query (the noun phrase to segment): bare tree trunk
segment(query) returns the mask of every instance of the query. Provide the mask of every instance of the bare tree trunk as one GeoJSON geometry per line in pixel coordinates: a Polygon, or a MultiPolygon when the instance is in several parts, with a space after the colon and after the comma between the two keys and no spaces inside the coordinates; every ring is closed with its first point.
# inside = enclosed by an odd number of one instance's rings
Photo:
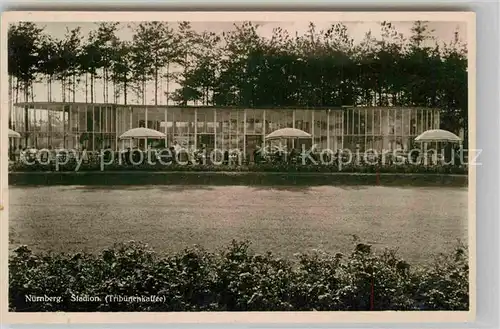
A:
{"type": "Polygon", "coordinates": [[[91,99],[91,103],[94,103],[94,83],[95,79],[94,77],[94,73],[91,73],[90,82],[90,87],[91,99]]]}
{"type": "Polygon", "coordinates": [[[124,96],[124,104],[127,105],[127,82],[125,78],[123,86],[124,96]]]}
{"type": "Polygon", "coordinates": [[[112,81],[113,91],[113,103],[118,103],[117,98],[116,82],[114,78],[112,81]]]}
{"type": "Polygon", "coordinates": [[[107,85],[106,76],[105,70],[103,67],[103,75],[102,79],[103,83],[103,103],[106,103],[106,83],[107,85]]]}
{"type": "Polygon", "coordinates": [[[66,98],[66,93],[65,82],[65,78],[63,78],[61,79],[62,97],[62,102],[65,102],[66,98]]]}
{"type": "Polygon", "coordinates": [[[142,84],[142,105],[145,105],[146,103],[146,81],[145,77],[143,77],[142,84]]]}
{"type": "Polygon", "coordinates": [[[73,95],[73,102],[76,102],[76,75],[73,75],[73,91],[72,89],[73,95]]]}
{"type": "Polygon", "coordinates": [[[47,100],[48,102],[52,101],[50,99],[50,75],[47,75],[47,100]]]}
{"type": "Polygon", "coordinates": [[[109,101],[109,81],[108,70],[106,67],[105,72],[105,82],[106,80],[105,87],[105,103],[108,103],[109,101]]]}
{"type": "Polygon", "coordinates": [[[163,104],[163,89],[164,91],[163,84],[163,71],[164,70],[160,69],[159,76],[160,80],[159,85],[160,94],[159,95],[159,103],[160,105],[163,104]]]}
{"type": "Polygon", "coordinates": [[[88,73],[85,73],[85,103],[88,103],[88,73]]]}
{"type": "Polygon", "coordinates": [[[53,79],[52,74],[50,77],[49,75],[48,91],[49,100],[47,101],[52,102],[52,81],[53,79]]]}
{"type": "Polygon", "coordinates": [[[67,85],[66,83],[67,89],[67,96],[68,102],[71,102],[72,96],[72,79],[70,75],[67,79],[67,85]]]}
{"type": "Polygon", "coordinates": [[[170,94],[169,96],[170,91],[169,86],[170,77],[169,70],[170,64],[171,63],[167,62],[166,69],[167,70],[166,75],[166,105],[168,106],[169,102],[170,94]]]}
{"type": "Polygon", "coordinates": [[[107,92],[108,86],[107,70],[105,67],[103,70],[103,81],[104,79],[103,87],[104,95],[103,99],[104,103],[107,103],[108,101],[108,90],[107,92]]]}
{"type": "Polygon", "coordinates": [[[12,123],[13,123],[12,119],[13,101],[13,79],[11,75],[9,75],[9,97],[8,95],[9,101],[9,110],[8,123],[8,127],[11,129],[13,129],[12,123]]]}
{"type": "Polygon", "coordinates": [[[154,80],[155,88],[155,95],[154,97],[155,101],[155,105],[158,105],[158,69],[159,68],[155,67],[155,76],[154,80]]]}
{"type": "Polygon", "coordinates": [[[15,102],[18,103],[19,101],[19,95],[20,83],[18,78],[16,78],[16,82],[15,97],[15,102]]]}

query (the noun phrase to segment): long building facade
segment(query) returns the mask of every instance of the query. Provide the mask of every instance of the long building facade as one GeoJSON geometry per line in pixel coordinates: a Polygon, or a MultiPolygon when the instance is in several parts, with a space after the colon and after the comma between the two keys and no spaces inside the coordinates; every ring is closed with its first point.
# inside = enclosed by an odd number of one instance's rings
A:
{"type": "MultiPolygon", "coordinates": [[[[245,153],[249,153],[264,142],[266,135],[278,129],[288,127],[297,128],[310,133],[313,137],[311,141],[320,149],[329,149],[335,152],[339,149],[381,150],[407,149],[411,147],[416,136],[429,129],[438,129],[440,124],[439,110],[426,108],[370,107],[351,107],[311,109],[296,108],[264,109],[243,108],[151,106],[108,104],[35,102],[15,104],[10,111],[9,125],[13,129],[21,134],[20,146],[24,147],[45,148],[85,148],[89,150],[98,150],[104,148],[120,149],[128,145],[119,140],[119,136],[130,128],[145,127],[160,131],[168,135],[163,144],[169,146],[176,141],[183,146],[198,148],[203,145],[209,149],[239,149],[245,153]]],[[[145,141],[135,141],[140,148],[145,141]]]]}

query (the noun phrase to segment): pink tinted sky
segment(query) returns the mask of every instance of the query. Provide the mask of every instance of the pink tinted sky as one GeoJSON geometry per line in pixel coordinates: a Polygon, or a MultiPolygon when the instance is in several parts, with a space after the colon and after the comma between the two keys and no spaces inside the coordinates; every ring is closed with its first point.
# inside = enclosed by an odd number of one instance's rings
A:
{"type": "MultiPolygon", "coordinates": [[[[466,40],[466,22],[434,22],[428,22],[429,28],[435,31],[433,33],[437,41],[449,42],[453,40],[454,32],[458,30],[462,41],[466,40]]],[[[293,36],[296,32],[302,34],[306,32],[309,23],[304,21],[294,22],[287,21],[265,22],[254,21],[255,24],[259,24],[258,33],[264,37],[270,37],[274,28],[280,27],[288,32],[293,36]]],[[[51,22],[41,24],[49,34],[57,38],[63,38],[66,28],[71,29],[81,27],[83,36],[87,34],[97,25],[91,22],[51,22]]],[[[380,27],[379,22],[343,22],[347,27],[350,35],[356,42],[360,42],[368,31],[372,31],[372,34],[376,37],[380,35],[380,27]]],[[[233,29],[233,24],[238,24],[242,22],[192,22],[191,25],[195,31],[210,31],[219,33],[233,29]]],[[[413,22],[392,22],[398,31],[408,37],[413,22]]],[[[125,40],[131,39],[133,33],[127,26],[127,24],[120,24],[120,31],[116,34],[121,38],[125,40]]],[[[340,23],[335,21],[329,22],[320,21],[315,23],[318,30],[327,29],[333,24],[340,23]]],[[[172,25],[177,25],[174,21],[172,25]]]]}
{"type": "MultiPolygon", "coordinates": [[[[452,41],[454,37],[454,32],[458,31],[462,42],[466,42],[466,29],[467,27],[465,22],[455,22],[433,21],[428,23],[429,29],[434,30],[433,34],[437,42],[444,42],[448,43],[452,41]]],[[[308,27],[309,23],[305,21],[290,21],[262,22],[254,21],[255,24],[259,24],[258,33],[263,37],[270,37],[274,28],[278,27],[288,31],[291,36],[304,34],[308,27]]],[[[90,31],[96,28],[96,24],[92,22],[45,22],[38,25],[44,26],[46,32],[55,38],[63,38],[67,29],[71,30],[77,27],[81,27],[82,36],[86,37],[90,31]]],[[[371,31],[374,37],[380,37],[380,22],[351,22],[343,22],[348,29],[349,35],[353,38],[355,43],[359,43],[364,37],[367,32],[371,31]]],[[[243,22],[198,22],[191,22],[192,28],[196,31],[210,31],[220,33],[224,31],[229,31],[234,28],[234,24],[240,24],[243,22]]],[[[35,94],[35,100],[42,101],[47,101],[47,87],[43,81],[35,84],[34,88],[35,94]]],[[[392,22],[399,33],[403,33],[407,37],[410,35],[413,22],[407,21],[405,22],[392,22]]],[[[132,30],[127,27],[128,23],[124,23],[119,26],[117,34],[122,40],[130,40],[133,34],[132,30]]],[[[62,94],[58,92],[60,87],[57,82],[53,82],[53,97],[52,101],[62,101],[62,94]]],[[[95,102],[103,102],[102,86],[99,80],[95,84],[96,98],[95,102]]],[[[154,89],[152,85],[148,83],[146,92],[147,103],[153,104],[154,94],[154,89]]],[[[332,24],[339,23],[338,21],[325,22],[324,21],[315,22],[318,31],[329,28],[332,24]]],[[[166,90],[166,84],[162,80],[159,94],[160,100],[159,104],[166,104],[167,98],[163,91],[166,90]]],[[[80,87],[76,95],[76,101],[85,102],[85,92],[80,87]]],[[[171,81],[168,85],[171,92],[180,86],[176,83],[171,81]]],[[[139,101],[130,90],[129,102],[135,103],[139,101]]],[[[171,22],[174,29],[177,25],[177,22],[171,22]]],[[[112,101],[112,95],[110,90],[110,97],[109,101],[112,101]]],[[[123,102],[122,96],[118,102],[123,102]]],[[[171,68],[175,70],[178,68],[171,68]]]]}

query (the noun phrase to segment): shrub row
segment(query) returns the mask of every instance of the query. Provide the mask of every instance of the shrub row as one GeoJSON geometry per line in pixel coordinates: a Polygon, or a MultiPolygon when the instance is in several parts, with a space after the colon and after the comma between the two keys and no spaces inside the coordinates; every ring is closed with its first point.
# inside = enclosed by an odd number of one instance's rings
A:
{"type": "MultiPolygon", "coordinates": [[[[211,172],[301,172],[332,173],[336,172],[359,173],[420,173],[425,174],[429,173],[444,174],[467,174],[467,168],[463,166],[449,165],[439,165],[429,166],[409,164],[402,165],[396,164],[389,165],[349,164],[339,166],[338,164],[323,165],[319,164],[297,164],[277,163],[273,164],[269,163],[241,165],[208,165],[196,164],[186,165],[174,164],[166,165],[158,163],[152,164],[128,165],[115,163],[104,167],[106,171],[154,171],[211,172]]],[[[75,161],[62,164],[56,168],[55,164],[43,164],[37,163],[30,165],[20,162],[12,164],[8,167],[11,172],[25,172],[58,171],[64,172],[77,170],[77,163],[75,161]]],[[[78,171],[100,171],[102,166],[97,162],[83,163],[78,167],[78,171]]]]}
{"type": "Polygon", "coordinates": [[[379,254],[372,252],[369,245],[358,243],[350,255],[330,254],[319,252],[298,255],[294,260],[281,259],[270,253],[259,255],[252,252],[247,242],[233,242],[229,247],[219,252],[211,253],[197,247],[187,249],[182,252],[168,256],[160,256],[144,245],[133,242],[117,245],[98,254],[34,254],[25,246],[17,248],[10,257],[9,305],[11,311],[24,312],[54,311],[77,312],[110,311],[246,311],[407,310],[469,310],[468,280],[468,260],[466,248],[459,246],[453,254],[439,256],[433,264],[423,267],[415,267],[398,258],[394,251],[385,251],[379,254]],[[103,300],[105,295],[138,296],[159,296],[166,299],[164,303],[107,303],[103,300]],[[26,295],[51,296],[63,296],[64,303],[33,303],[26,300],[26,295]],[[102,302],[71,302],[71,295],[86,296],[101,296],[102,302]]]}

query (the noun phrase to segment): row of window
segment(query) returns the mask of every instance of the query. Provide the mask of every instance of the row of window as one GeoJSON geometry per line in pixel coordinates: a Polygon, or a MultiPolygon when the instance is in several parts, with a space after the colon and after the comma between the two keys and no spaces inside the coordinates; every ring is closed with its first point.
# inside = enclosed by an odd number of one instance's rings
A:
{"type": "MultiPolygon", "coordinates": [[[[125,147],[144,146],[144,140],[128,141],[121,141],[116,138],[116,134],[110,133],[84,133],[76,135],[49,134],[34,135],[29,137],[28,144],[25,145],[25,139],[20,139],[21,146],[40,148],[54,147],[75,148],[85,147],[90,150],[98,150],[104,148],[120,149],[125,147]]],[[[328,149],[332,150],[343,149],[349,149],[354,152],[356,150],[364,151],[369,149],[382,150],[404,149],[407,150],[411,148],[414,143],[412,137],[376,136],[367,136],[363,137],[355,136],[322,136],[313,138],[313,141],[301,141],[300,143],[310,147],[312,143],[316,144],[318,149],[328,149]]],[[[204,146],[210,149],[214,148],[221,149],[238,149],[250,152],[258,146],[262,145],[263,137],[260,135],[248,135],[244,138],[241,136],[234,137],[227,135],[199,134],[197,135],[191,134],[180,136],[168,136],[166,142],[166,146],[172,146],[176,142],[185,147],[190,147],[194,146],[198,148],[204,146]]],[[[153,144],[158,143],[165,145],[165,141],[151,141],[153,144]]]]}
{"type": "Polygon", "coordinates": [[[414,136],[426,130],[439,127],[439,114],[437,110],[427,109],[347,109],[343,111],[307,110],[238,110],[230,111],[226,110],[198,109],[196,115],[194,109],[148,109],[147,114],[144,109],[136,108],[132,110],[128,108],[98,107],[88,109],[82,106],[71,106],[66,112],[53,110],[29,109],[27,122],[23,108],[16,108],[11,118],[14,129],[20,132],[36,132],[40,133],[67,132],[73,133],[82,132],[113,132],[122,133],[133,127],[146,127],[158,130],[171,135],[188,135],[194,133],[228,133],[232,135],[249,134],[266,134],[283,127],[295,127],[317,136],[336,135],[381,135],[414,136]]]}

